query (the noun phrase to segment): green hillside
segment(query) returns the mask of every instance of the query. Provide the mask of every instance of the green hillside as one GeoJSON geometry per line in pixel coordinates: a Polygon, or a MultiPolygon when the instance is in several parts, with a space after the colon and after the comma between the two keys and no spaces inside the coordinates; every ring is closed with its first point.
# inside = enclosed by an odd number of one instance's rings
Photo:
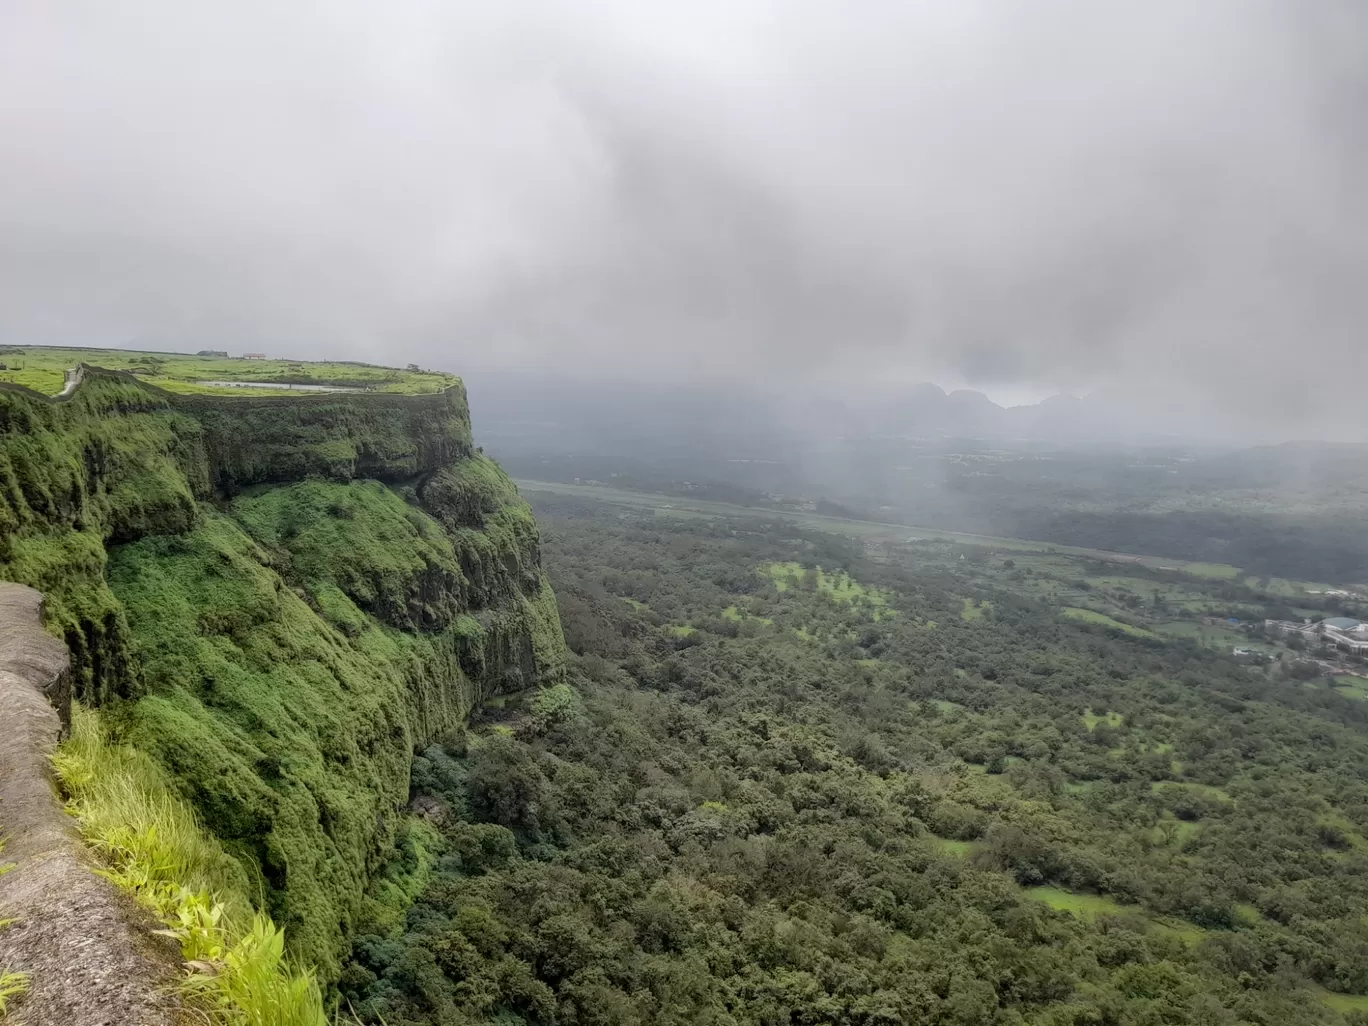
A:
{"type": "Polygon", "coordinates": [[[242,885],[286,930],[292,952],[328,980],[336,975],[363,892],[392,842],[408,793],[411,750],[459,726],[481,698],[560,679],[564,658],[555,602],[541,572],[537,525],[507,477],[472,446],[464,388],[457,380],[426,394],[178,395],[150,386],[137,375],[91,368],[71,396],[55,400],[16,386],[0,387],[0,576],[45,591],[49,626],[72,651],[71,698],[100,708],[116,739],[154,757],[241,869],[242,885]]]}

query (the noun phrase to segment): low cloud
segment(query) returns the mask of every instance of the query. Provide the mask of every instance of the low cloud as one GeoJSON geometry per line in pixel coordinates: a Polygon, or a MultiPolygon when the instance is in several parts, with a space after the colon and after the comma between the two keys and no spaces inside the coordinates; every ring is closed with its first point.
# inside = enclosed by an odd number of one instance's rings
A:
{"type": "Polygon", "coordinates": [[[1179,410],[1284,424],[1287,433],[1362,435],[1368,254],[1368,10],[1354,0],[1164,0],[1143,4],[1067,0],[876,3],[853,9],[802,0],[712,0],[692,5],[565,2],[193,5],[135,0],[118,5],[17,0],[0,12],[0,341],[198,347],[203,344],[432,364],[466,371],[523,365],[573,375],[825,381],[848,387],[928,378],[1000,389],[1096,390],[1179,410]]]}

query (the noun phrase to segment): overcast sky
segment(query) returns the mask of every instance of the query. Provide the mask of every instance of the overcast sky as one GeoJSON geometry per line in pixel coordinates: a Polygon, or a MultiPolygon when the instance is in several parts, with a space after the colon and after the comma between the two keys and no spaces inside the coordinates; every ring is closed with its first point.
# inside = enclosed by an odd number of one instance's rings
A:
{"type": "Polygon", "coordinates": [[[274,354],[421,363],[462,371],[523,366],[573,375],[946,382],[1005,396],[1118,390],[1285,422],[1292,434],[1368,432],[1368,2],[1361,0],[958,0],[845,3],[773,0],[356,3],[3,0],[0,4],[0,341],[263,349],[274,354]]]}

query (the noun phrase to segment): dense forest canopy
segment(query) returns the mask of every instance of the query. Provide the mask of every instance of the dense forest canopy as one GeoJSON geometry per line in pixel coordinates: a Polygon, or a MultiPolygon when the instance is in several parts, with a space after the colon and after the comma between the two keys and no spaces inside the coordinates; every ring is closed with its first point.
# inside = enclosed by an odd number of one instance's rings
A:
{"type": "Polygon", "coordinates": [[[1102,568],[1075,561],[931,544],[873,547],[780,524],[634,513],[571,500],[543,499],[546,558],[574,659],[573,681],[498,708],[415,758],[411,814],[373,896],[340,990],[365,1021],[398,1026],[487,1022],[553,1024],[1198,1024],[1368,1023],[1368,702],[1323,680],[1301,680],[1286,661],[1233,658],[1228,645],[1151,630],[1155,602],[1216,613],[1269,598],[1234,582],[1102,568]],[[1060,605],[1059,589],[1086,590],[1093,608],[1060,605]]]}

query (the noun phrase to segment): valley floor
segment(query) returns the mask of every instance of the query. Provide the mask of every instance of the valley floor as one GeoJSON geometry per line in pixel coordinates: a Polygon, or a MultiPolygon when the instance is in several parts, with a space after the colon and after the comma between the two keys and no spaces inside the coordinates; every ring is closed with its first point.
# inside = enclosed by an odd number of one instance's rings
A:
{"type": "Polygon", "coordinates": [[[546,560],[575,662],[572,683],[485,708],[482,720],[426,749],[414,764],[412,813],[340,985],[361,1016],[371,1023],[897,1023],[1023,1026],[1193,1024],[1361,1023],[1368,1008],[1368,705],[1338,682],[1302,676],[1300,659],[1234,657],[1238,626],[1279,604],[1323,602],[1303,586],[1274,586],[1199,566],[1124,564],[1092,554],[884,535],[744,512],[556,489],[531,496],[544,525],[546,560]]]}
{"type": "Polygon", "coordinates": [[[558,495],[641,509],[649,509],[661,515],[755,516],[788,521],[807,529],[829,531],[845,536],[878,542],[945,540],[962,544],[1028,551],[1042,551],[1156,568],[1173,569],[1203,577],[1232,578],[1239,576],[1238,568],[1224,564],[1187,561],[1152,555],[1141,555],[1014,538],[948,531],[936,528],[832,516],[811,512],[756,507],[613,488],[608,486],[515,479],[515,483],[525,492],[558,495]]]}

